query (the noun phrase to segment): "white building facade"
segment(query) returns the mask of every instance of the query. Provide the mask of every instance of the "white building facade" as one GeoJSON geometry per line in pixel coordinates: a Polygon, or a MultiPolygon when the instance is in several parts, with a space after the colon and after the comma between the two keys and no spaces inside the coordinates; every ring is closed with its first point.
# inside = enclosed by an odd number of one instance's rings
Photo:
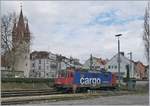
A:
{"type": "MultiPolygon", "coordinates": [[[[124,56],[124,53],[120,53],[120,73],[122,77],[126,77],[127,75],[127,71],[126,66],[129,65],[129,69],[130,77],[133,77],[131,78],[135,77],[134,64],[134,63],[124,56]],[[131,65],[131,70],[130,68],[131,65]]],[[[118,74],[118,54],[117,54],[111,58],[106,64],[105,67],[107,71],[112,72],[118,74]]]]}
{"type": "Polygon", "coordinates": [[[76,68],[81,68],[81,64],[80,64],[78,59],[71,59],[74,61],[70,61],[70,59],[69,59],[64,56],[59,55],[51,53],[52,52],[40,51],[36,51],[32,52],[30,56],[31,64],[30,77],[33,78],[54,78],[58,76],[58,75],[62,70],[65,71],[67,67],[74,66],[76,68]]]}
{"type": "Polygon", "coordinates": [[[54,78],[56,76],[56,72],[57,66],[56,62],[55,62],[50,59],[49,60],[49,56],[53,56],[48,54],[50,54],[50,53],[43,51],[38,52],[34,51],[36,52],[32,52],[30,56],[31,56],[31,65],[30,63],[31,67],[30,65],[31,68],[30,73],[30,77],[33,78],[54,78]]]}

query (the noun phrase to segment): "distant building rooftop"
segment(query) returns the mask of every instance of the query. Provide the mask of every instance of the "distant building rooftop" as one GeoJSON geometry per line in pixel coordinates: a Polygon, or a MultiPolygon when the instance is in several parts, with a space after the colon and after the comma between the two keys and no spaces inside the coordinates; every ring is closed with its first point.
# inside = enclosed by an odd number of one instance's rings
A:
{"type": "Polygon", "coordinates": [[[37,59],[48,59],[49,57],[49,53],[45,51],[35,51],[30,54],[30,59],[34,59],[32,60],[37,59]]]}

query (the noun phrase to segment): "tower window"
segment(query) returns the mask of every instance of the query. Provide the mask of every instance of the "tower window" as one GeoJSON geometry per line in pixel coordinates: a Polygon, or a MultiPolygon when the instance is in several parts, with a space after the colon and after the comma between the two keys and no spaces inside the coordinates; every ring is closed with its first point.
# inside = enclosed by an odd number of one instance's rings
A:
{"type": "Polygon", "coordinates": [[[41,66],[39,66],[39,70],[41,70],[41,66]]]}
{"type": "Polygon", "coordinates": [[[39,60],[39,64],[41,64],[41,60],[39,60]]]}
{"type": "Polygon", "coordinates": [[[32,66],[33,67],[36,65],[33,63],[32,66]]]}

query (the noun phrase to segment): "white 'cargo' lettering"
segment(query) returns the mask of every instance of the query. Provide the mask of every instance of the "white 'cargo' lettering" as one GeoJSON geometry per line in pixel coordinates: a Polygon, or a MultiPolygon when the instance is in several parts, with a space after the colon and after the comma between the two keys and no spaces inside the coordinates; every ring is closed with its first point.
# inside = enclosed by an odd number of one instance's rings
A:
{"type": "Polygon", "coordinates": [[[80,78],[80,84],[83,85],[84,83],[84,78],[80,78]]]}
{"type": "Polygon", "coordinates": [[[84,77],[80,78],[80,84],[82,85],[86,85],[91,84],[96,85],[101,83],[101,79],[99,78],[82,78],[84,77]]]}

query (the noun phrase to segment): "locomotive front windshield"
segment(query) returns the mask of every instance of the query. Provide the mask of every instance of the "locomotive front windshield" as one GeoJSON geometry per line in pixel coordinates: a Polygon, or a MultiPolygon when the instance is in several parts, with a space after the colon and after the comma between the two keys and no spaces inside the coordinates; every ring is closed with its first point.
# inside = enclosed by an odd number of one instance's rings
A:
{"type": "Polygon", "coordinates": [[[62,72],[59,74],[60,76],[65,78],[72,77],[73,77],[73,72],[65,71],[63,72],[62,72]]]}
{"type": "Polygon", "coordinates": [[[68,76],[67,75],[67,72],[65,71],[63,71],[59,73],[59,76],[64,77],[68,76]]]}

